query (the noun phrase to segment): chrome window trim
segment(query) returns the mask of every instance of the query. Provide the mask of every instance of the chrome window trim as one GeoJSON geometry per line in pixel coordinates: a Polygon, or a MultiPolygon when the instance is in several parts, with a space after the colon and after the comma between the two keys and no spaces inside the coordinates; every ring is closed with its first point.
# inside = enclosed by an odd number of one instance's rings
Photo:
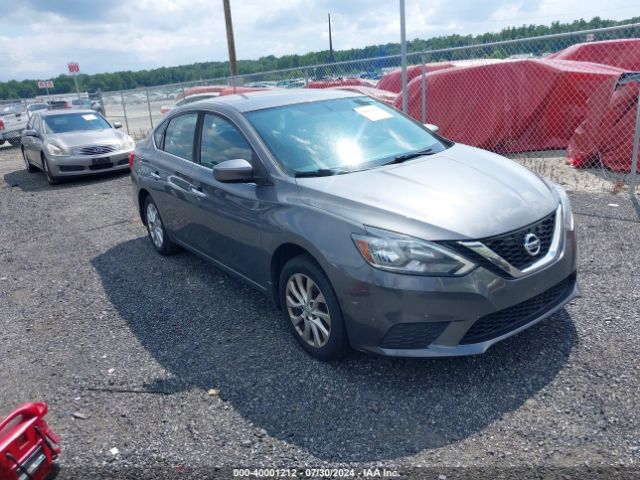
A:
{"type": "Polygon", "coordinates": [[[481,242],[477,241],[459,241],[458,243],[480,255],[510,275],[515,278],[520,278],[533,273],[543,268],[553,262],[562,248],[563,220],[563,214],[561,203],[556,209],[556,213],[553,238],[548,251],[543,257],[533,264],[522,270],[515,267],[481,242]]]}

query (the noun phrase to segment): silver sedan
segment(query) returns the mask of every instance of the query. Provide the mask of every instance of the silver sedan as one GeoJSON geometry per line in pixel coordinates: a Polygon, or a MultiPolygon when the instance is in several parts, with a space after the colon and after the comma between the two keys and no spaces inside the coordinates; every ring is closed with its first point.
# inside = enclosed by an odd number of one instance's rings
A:
{"type": "Polygon", "coordinates": [[[30,119],[21,137],[21,149],[27,171],[32,172],[39,168],[45,173],[50,184],[54,184],[64,177],[93,174],[106,171],[125,170],[129,168],[129,155],[136,145],[130,136],[118,130],[122,126],[118,123],[111,124],[100,114],[92,110],[53,111],[36,112],[30,119]]]}

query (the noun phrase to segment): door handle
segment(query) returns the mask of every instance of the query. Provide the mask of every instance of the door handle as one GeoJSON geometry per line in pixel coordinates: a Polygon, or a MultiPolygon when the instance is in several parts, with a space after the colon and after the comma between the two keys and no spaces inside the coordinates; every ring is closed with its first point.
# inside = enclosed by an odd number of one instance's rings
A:
{"type": "Polygon", "coordinates": [[[198,197],[203,198],[207,197],[207,194],[203,192],[200,188],[198,188],[191,186],[190,190],[192,194],[198,197]]]}
{"type": "Polygon", "coordinates": [[[152,172],[151,171],[150,176],[153,178],[157,180],[161,179],[160,178],[160,176],[158,172],[152,172]]]}

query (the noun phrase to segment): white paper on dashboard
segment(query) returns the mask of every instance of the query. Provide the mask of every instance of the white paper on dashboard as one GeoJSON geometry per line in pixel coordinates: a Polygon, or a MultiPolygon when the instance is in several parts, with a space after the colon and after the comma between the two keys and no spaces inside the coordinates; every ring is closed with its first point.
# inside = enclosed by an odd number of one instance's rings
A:
{"type": "Polygon", "coordinates": [[[369,105],[353,108],[357,113],[372,121],[377,121],[390,118],[393,118],[393,115],[379,107],[375,105],[369,105]]]}

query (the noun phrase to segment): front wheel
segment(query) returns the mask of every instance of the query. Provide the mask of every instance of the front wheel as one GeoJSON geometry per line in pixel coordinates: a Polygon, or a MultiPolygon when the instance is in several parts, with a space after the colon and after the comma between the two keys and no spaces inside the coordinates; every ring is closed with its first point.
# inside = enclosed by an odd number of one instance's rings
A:
{"type": "Polygon", "coordinates": [[[47,180],[50,185],[54,185],[60,182],[59,181],[59,180],[51,174],[48,162],[45,156],[43,154],[42,158],[42,162],[43,170],[46,176],[47,180]]]}
{"type": "Polygon", "coordinates": [[[162,255],[171,255],[179,251],[180,247],[169,239],[165,228],[156,205],[151,197],[147,196],[144,206],[145,218],[148,235],[155,250],[162,255]]]}
{"type": "Polygon", "coordinates": [[[21,150],[23,158],[27,172],[32,173],[34,172],[38,169],[32,165],[29,161],[27,157],[24,148],[24,146],[21,150]]]}
{"type": "Polygon", "coordinates": [[[329,280],[313,259],[308,254],[291,259],[284,267],[280,276],[279,288],[282,311],[293,335],[301,346],[309,353],[316,358],[325,361],[334,360],[343,356],[349,350],[346,332],[340,306],[329,280]]]}

